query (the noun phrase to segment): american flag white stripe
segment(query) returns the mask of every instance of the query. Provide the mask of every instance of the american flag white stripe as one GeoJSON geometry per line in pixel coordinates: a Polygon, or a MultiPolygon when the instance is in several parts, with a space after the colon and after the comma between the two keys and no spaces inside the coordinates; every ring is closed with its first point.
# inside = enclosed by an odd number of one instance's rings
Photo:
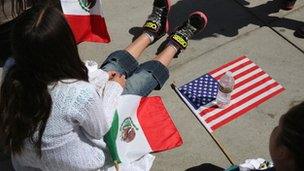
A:
{"type": "Polygon", "coordinates": [[[199,119],[211,132],[223,125],[240,116],[245,113],[272,97],[283,91],[285,89],[281,85],[274,80],[266,73],[254,63],[246,57],[241,57],[208,73],[213,77],[219,80],[222,75],[227,71],[231,71],[235,79],[235,88],[230,96],[232,97],[229,106],[224,109],[220,109],[210,103],[211,105],[201,107],[197,110],[193,110],[196,115],[199,119]]]}

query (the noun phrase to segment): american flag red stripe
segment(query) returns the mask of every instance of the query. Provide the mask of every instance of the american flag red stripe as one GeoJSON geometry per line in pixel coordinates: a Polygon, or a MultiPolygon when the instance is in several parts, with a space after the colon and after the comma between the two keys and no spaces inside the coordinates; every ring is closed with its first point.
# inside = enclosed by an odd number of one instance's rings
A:
{"type": "Polygon", "coordinates": [[[199,119],[211,132],[226,124],[249,111],[256,107],[262,103],[285,90],[284,87],[274,80],[266,73],[259,67],[248,58],[244,56],[242,56],[208,73],[210,75],[218,81],[224,73],[225,74],[227,71],[231,71],[234,77],[235,81],[235,85],[234,89],[232,93],[230,105],[224,109],[220,109],[213,105],[212,104],[207,107],[206,106],[202,107],[196,111],[197,115],[199,119]]]}

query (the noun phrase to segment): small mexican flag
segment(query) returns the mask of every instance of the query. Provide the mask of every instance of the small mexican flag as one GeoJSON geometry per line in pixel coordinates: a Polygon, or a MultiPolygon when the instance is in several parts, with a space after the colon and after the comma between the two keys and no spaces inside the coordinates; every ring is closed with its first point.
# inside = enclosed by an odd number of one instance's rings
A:
{"type": "Polygon", "coordinates": [[[179,146],[183,143],[180,135],[163,104],[160,97],[143,97],[135,95],[124,95],[120,97],[118,107],[115,113],[110,131],[105,135],[104,139],[115,163],[130,162],[134,161],[151,152],[158,152],[171,149],[179,146]]]}
{"type": "Polygon", "coordinates": [[[74,34],[77,43],[83,42],[85,41],[106,43],[110,42],[110,38],[108,33],[107,28],[102,9],[102,5],[101,0],[60,0],[62,10],[74,34]]]}

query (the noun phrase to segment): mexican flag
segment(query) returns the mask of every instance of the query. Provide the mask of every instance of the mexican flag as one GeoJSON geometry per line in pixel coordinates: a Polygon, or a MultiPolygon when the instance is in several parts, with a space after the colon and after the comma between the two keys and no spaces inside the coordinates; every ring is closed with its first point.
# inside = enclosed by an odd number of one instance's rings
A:
{"type": "Polygon", "coordinates": [[[124,95],[120,97],[118,107],[115,113],[110,131],[105,135],[104,139],[115,163],[129,163],[139,159],[150,152],[158,152],[168,150],[179,146],[183,143],[179,133],[170,117],[170,116],[161,100],[161,98],[156,96],[152,97],[143,97],[135,95],[124,95]]]}
{"type": "Polygon", "coordinates": [[[60,0],[62,10],[74,34],[77,44],[85,41],[106,43],[110,42],[110,38],[108,33],[106,24],[102,10],[102,5],[101,0],[60,0]]]}

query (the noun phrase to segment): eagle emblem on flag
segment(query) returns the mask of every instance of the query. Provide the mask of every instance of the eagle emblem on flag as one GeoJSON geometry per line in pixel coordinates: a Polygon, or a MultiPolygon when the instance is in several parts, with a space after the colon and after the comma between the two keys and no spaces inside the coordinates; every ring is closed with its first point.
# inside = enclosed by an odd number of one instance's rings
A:
{"type": "Polygon", "coordinates": [[[78,0],[79,4],[83,10],[84,10],[88,12],[89,10],[95,6],[96,2],[96,0],[78,0]]]}
{"type": "Polygon", "coordinates": [[[136,134],[136,130],[138,130],[138,129],[133,122],[131,118],[132,117],[129,117],[125,119],[122,123],[120,128],[121,136],[121,140],[126,142],[128,143],[135,139],[136,134]]]}

